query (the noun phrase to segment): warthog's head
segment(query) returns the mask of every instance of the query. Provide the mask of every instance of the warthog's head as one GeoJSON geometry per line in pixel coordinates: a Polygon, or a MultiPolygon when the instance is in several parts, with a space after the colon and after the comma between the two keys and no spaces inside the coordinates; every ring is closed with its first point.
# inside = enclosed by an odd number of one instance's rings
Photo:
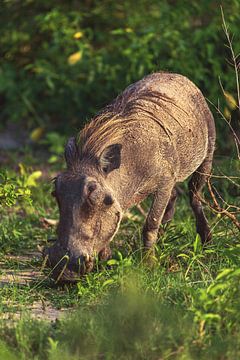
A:
{"type": "Polygon", "coordinates": [[[106,147],[98,158],[80,158],[77,146],[74,138],[70,138],[66,146],[65,155],[67,166],[67,170],[59,175],[55,181],[55,187],[53,194],[56,198],[58,204],[60,215],[59,225],[57,231],[58,237],[55,243],[52,247],[45,250],[48,259],[48,263],[53,269],[53,277],[58,280],[65,281],[74,281],[81,275],[92,270],[95,258],[100,255],[107,256],[106,249],[117,230],[121,219],[121,208],[112,190],[108,185],[108,174],[112,171],[120,166],[121,149],[121,145],[117,144],[106,147]]]}

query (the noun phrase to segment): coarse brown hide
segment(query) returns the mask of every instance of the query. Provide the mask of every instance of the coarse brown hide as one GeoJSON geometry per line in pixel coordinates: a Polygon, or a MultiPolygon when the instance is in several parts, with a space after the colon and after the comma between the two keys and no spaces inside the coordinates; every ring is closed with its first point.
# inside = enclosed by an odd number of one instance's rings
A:
{"type": "Polygon", "coordinates": [[[53,267],[53,276],[68,281],[74,280],[94,267],[94,257],[107,258],[111,255],[109,244],[117,231],[124,211],[146,198],[149,194],[153,194],[153,200],[143,230],[143,242],[146,249],[153,248],[157,240],[159,225],[172,220],[176,197],[176,184],[183,181],[191,175],[189,186],[190,203],[196,218],[196,227],[203,243],[210,239],[210,230],[201,206],[198,195],[211,171],[215,140],[215,129],[213,117],[201,92],[192,82],[182,75],[161,72],[150,75],[131,85],[109,105],[92,119],[76,138],[69,139],[65,151],[67,169],[56,178],[54,194],[58,203],[60,215],[57,240],[53,247],[46,250],[49,264],[53,267]]]}

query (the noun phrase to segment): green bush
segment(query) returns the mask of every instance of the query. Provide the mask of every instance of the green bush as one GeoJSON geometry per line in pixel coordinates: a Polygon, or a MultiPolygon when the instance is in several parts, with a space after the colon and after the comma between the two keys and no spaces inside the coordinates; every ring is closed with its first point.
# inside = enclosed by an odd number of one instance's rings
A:
{"type": "MultiPolygon", "coordinates": [[[[204,327],[208,325],[207,329],[209,330],[210,326],[221,329],[226,333],[230,332],[239,328],[239,319],[240,321],[239,312],[240,308],[239,299],[240,291],[239,287],[240,273],[240,267],[234,268],[227,268],[221,270],[216,278],[207,289],[200,289],[195,295],[195,306],[194,310],[195,314],[195,319],[201,323],[204,327]]],[[[239,247],[235,247],[234,251],[239,257],[239,247]]]]}
{"type": "MultiPolygon", "coordinates": [[[[7,120],[16,121],[31,128],[38,126],[72,132],[82,127],[86,119],[116,96],[125,86],[151,72],[161,70],[179,72],[187,76],[195,82],[209,99],[215,103],[221,95],[218,80],[219,75],[227,91],[235,97],[235,81],[231,67],[226,61],[231,56],[228,48],[224,46],[225,36],[222,27],[221,11],[218,2],[213,0],[192,1],[158,0],[149,1],[145,0],[138,1],[137,10],[135,1],[129,0],[120,3],[108,0],[101,1],[47,0],[38,1],[28,0],[3,0],[1,4],[0,73],[0,101],[1,105],[0,121],[2,125],[7,120]]],[[[224,12],[232,33],[238,33],[238,16],[240,9],[239,0],[225,0],[224,5],[224,12]]],[[[236,41],[236,55],[240,50],[240,43],[236,41]]]]}
{"type": "Polygon", "coordinates": [[[9,207],[15,205],[17,201],[24,201],[30,203],[31,201],[31,197],[30,199],[31,192],[29,188],[26,183],[23,182],[21,178],[15,177],[11,177],[5,172],[0,172],[0,208],[1,210],[1,206],[7,206],[9,207]]]}

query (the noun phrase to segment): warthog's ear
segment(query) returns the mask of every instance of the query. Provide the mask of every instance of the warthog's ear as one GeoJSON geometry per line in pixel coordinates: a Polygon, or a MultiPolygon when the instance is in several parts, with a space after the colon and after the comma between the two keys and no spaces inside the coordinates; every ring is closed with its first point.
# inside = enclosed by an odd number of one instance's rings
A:
{"type": "Polygon", "coordinates": [[[71,168],[74,163],[78,157],[79,155],[75,137],[70,137],[65,147],[65,154],[64,152],[66,163],[68,168],[71,168]]]}
{"type": "Polygon", "coordinates": [[[100,166],[103,172],[107,174],[111,172],[111,171],[120,167],[121,161],[121,153],[122,145],[120,144],[114,144],[105,148],[100,156],[99,162],[100,164],[100,166]]]}

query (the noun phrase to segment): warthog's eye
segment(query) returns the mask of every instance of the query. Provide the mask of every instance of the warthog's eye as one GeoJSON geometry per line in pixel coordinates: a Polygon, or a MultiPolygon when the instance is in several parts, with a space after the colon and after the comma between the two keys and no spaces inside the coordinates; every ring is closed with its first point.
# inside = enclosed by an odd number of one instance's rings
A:
{"type": "Polygon", "coordinates": [[[90,194],[94,191],[95,191],[97,187],[96,183],[92,181],[92,183],[91,181],[88,185],[88,193],[90,194]]]}
{"type": "Polygon", "coordinates": [[[107,206],[109,206],[113,204],[114,202],[114,201],[111,195],[110,194],[106,194],[104,198],[103,203],[107,206]]]}

